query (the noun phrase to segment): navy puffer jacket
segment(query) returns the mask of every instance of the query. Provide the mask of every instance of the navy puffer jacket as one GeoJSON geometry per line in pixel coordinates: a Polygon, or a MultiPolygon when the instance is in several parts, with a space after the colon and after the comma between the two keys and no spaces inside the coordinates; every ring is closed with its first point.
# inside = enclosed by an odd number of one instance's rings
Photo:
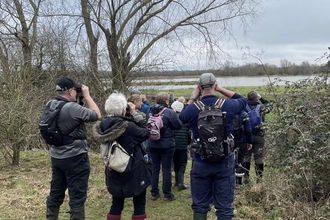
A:
{"type": "Polygon", "coordinates": [[[150,114],[155,114],[159,113],[164,107],[168,108],[163,112],[163,128],[160,130],[161,134],[161,138],[158,140],[148,140],[148,146],[151,148],[166,148],[175,147],[174,133],[173,130],[177,130],[181,129],[182,124],[174,110],[170,108],[165,104],[157,104],[151,107],[146,115],[146,117],[147,121],[150,116],[150,114]]]}

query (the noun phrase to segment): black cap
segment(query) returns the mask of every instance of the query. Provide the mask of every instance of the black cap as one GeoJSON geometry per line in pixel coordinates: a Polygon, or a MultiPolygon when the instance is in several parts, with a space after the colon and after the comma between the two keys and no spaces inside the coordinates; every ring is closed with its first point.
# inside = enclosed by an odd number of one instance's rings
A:
{"type": "Polygon", "coordinates": [[[56,91],[63,91],[67,90],[71,88],[81,89],[81,84],[75,82],[72,78],[68,77],[62,77],[62,79],[61,77],[57,83],[56,87],[56,91]]]}

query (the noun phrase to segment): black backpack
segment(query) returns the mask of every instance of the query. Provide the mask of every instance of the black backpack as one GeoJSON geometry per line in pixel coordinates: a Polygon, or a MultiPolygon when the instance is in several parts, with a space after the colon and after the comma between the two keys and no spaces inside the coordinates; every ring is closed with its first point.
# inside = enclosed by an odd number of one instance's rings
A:
{"type": "Polygon", "coordinates": [[[234,119],[233,121],[233,125],[231,133],[233,135],[234,139],[234,140],[238,140],[243,137],[244,131],[244,127],[242,123],[241,115],[239,114],[237,114],[234,119]]]}
{"type": "Polygon", "coordinates": [[[197,124],[198,128],[199,140],[197,140],[197,145],[199,148],[193,150],[200,155],[202,159],[205,159],[210,162],[215,162],[227,158],[230,153],[226,142],[227,138],[226,123],[226,112],[222,112],[221,107],[225,100],[223,99],[218,99],[214,105],[206,106],[199,100],[195,102],[196,107],[200,110],[198,117],[197,124]]]}
{"type": "Polygon", "coordinates": [[[46,105],[46,107],[42,115],[39,123],[39,127],[40,133],[43,138],[47,144],[52,145],[58,146],[72,143],[75,140],[67,135],[62,135],[57,125],[57,120],[62,107],[68,102],[56,100],[50,100],[46,105]]]}

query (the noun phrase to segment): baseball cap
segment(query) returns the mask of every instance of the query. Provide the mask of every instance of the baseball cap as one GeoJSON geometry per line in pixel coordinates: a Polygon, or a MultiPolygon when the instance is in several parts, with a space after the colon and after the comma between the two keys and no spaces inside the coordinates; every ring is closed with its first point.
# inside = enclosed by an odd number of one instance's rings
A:
{"type": "Polygon", "coordinates": [[[75,82],[72,78],[68,77],[62,77],[62,79],[61,77],[57,83],[56,87],[56,91],[63,91],[67,90],[71,88],[81,89],[81,84],[75,82]]]}
{"type": "Polygon", "coordinates": [[[208,85],[212,86],[216,83],[216,79],[214,75],[211,73],[203,73],[200,77],[198,82],[199,86],[203,88],[204,87],[208,85]]]}
{"type": "Polygon", "coordinates": [[[176,101],[172,103],[171,107],[177,112],[181,112],[184,106],[184,104],[182,102],[176,101]]]}

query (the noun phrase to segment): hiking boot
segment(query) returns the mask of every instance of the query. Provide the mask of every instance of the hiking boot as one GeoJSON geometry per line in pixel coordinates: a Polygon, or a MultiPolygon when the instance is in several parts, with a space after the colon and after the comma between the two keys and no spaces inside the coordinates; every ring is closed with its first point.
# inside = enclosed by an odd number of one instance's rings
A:
{"type": "Polygon", "coordinates": [[[156,200],[160,197],[160,194],[159,193],[154,196],[153,195],[151,199],[155,201],[156,200]]]}
{"type": "Polygon", "coordinates": [[[175,195],[171,194],[171,197],[166,198],[165,196],[164,199],[166,201],[172,201],[176,200],[176,199],[175,195]]]}

